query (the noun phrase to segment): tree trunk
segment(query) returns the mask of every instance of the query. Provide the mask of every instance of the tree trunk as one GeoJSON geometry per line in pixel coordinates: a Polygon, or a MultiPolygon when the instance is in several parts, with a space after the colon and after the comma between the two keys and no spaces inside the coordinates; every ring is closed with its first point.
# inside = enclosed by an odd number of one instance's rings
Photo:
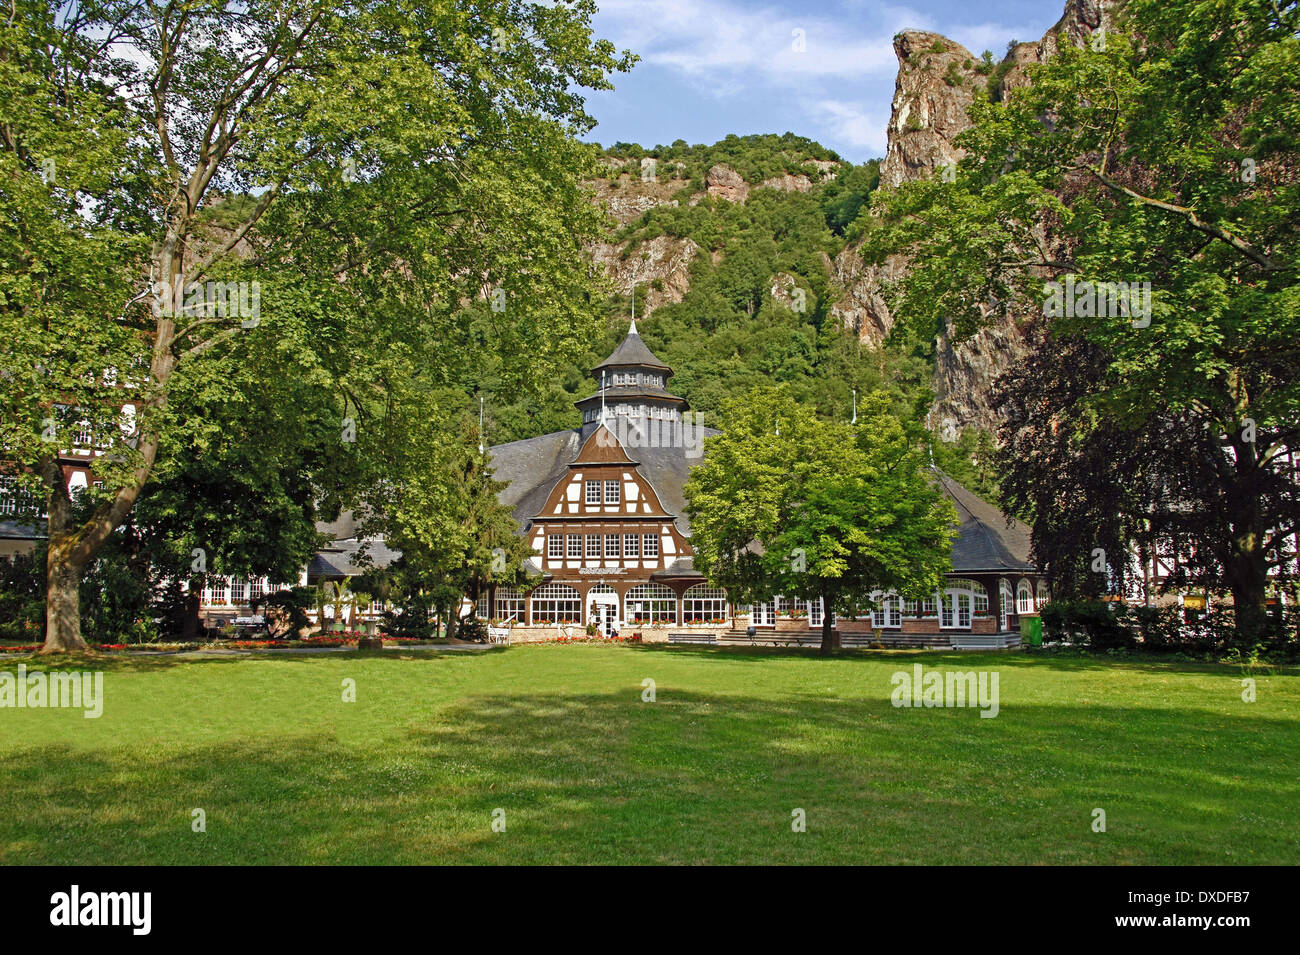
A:
{"type": "Polygon", "coordinates": [[[1234,558],[1227,575],[1232,596],[1235,634],[1239,646],[1246,647],[1267,639],[1269,620],[1266,607],[1267,579],[1267,567],[1262,555],[1252,551],[1241,552],[1234,546],[1234,558]]]}
{"type": "Polygon", "coordinates": [[[822,640],[820,651],[822,655],[829,655],[840,649],[840,640],[834,626],[834,617],[832,609],[835,603],[835,594],[828,591],[823,591],[822,596],[823,607],[822,640]]]}
{"type": "Polygon", "coordinates": [[[60,558],[52,542],[47,561],[46,638],[41,653],[70,652],[87,652],[90,648],[81,634],[79,598],[79,589],[83,568],[60,558]]]}
{"type": "Polygon", "coordinates": [[[70,528],[72,505],[62,468],[55,459],[48,459],[43,466],[43,477],[47,486],[48,544],[46,567],[46,638],[41,653],[86,652],[90,649],[81,633],[79,586],[84,569],[98,547],[87,552],[80,535],[70,528]]]}
{"type": "Polygon", "coordinates": [[[182,642],[197,641],[200,635],[200,615],[201,601],[199,591],[195,589],[191,581],[191,585],[185,596],[185,611],[182,626],[181,638],[182,642]]]}
{"type": "Polygon", "coordinates": [[[1268,618],[1265,603],[1268,579],[1268,561],[1264,549],[1268,528],[1257,489],[1259,480],[1256,446],[1242,441],[1234,441],[1236,484],[1227,489],[1226,499],[1232,531],[1224,561],[1224,571],[1233,599],[1235,636],[1239,646],[1247,647],[1267,638],[1268,618]]]}

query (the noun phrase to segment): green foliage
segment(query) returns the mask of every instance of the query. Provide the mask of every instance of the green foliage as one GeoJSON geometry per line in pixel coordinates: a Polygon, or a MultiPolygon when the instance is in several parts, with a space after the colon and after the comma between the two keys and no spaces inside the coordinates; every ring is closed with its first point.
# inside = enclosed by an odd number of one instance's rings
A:
{"type": "Polygon", "coordinates": [[[1261,643],[1240,643],[1231,607],[1217,607],[1206,613],[1189,614],[1178,605],[1148,606],[1086,599],[1067,601],[1053,600],[1041,609],[1045,637],[1052,641],[1068,640],[1077,645],[1098,651],[1140,649],[1148,652],[1208,655],[1213,658],[1241,661],[1244,654],[1281,662],[1300,659],[1300,616],[1292,606],[1286,614],[1279,612],[1271,615],[1261,643]]]}
{"type": "Polygon", "coordinates": [[[941,426],[930,438],[935,463],[938,468],[949,475],[966,488],[985,500],[996,501],[1000,495],[999,476],[1001,472],[1001,465],[996,458],[997,450],[996,440],[992,434],[983,428],[972,426],[964,429],[957,435],[956,440],[946,440],[941,426]]]}
{"type": "Polygon", "coordinates": [[[519,584],[527,582],[521,565],[533,552],[519,537],[513,514],[498,498],[504,485],[492,478],[487,456],[478,452],[478,423],[460,403],[459,392],[443,389],[418,393],[392,408],[382,427],[363,442],[362,454],[378,459],[386,478],[367,500],[360,529],[366,536],[383,536],[402,556],[390,579],[398,594],[417,598],[416,607],[435,606],[450,623],[463,595],[475,600],[493,584],[519,584]]]}
{"type": "Polygon", "coordinates": [[[827,226],[837,235],[843,236],[867,203],[871,194],[878,188],[880,180],[879,161],[873,159],[859,166],[847,165],[841,168],[836,178],[821,189],[820,193],[827,226]]]}
{"type": "Polygon", "coordinates": [[[729,135],[713,145],[689,145],[680,139],[669,145],[645,149],[635,144],[617,143],[604,152],[609,157],[629,160],[629,170],[635,177],[640,175],[639,160],[644,156],[655,156],[661,169],[680,163],[683,167],[681,177],[689,179],[701,188],[707,171],[716,164],[725,164],[735,170],[746,182],[753,183],[785,174],[808,174],[811,170],[805,165],[808,160],[840,161],[840,157],[831,150],[809,139],[788,132],[783,134],[729,135]],[[634,169],[630,164],[634,159],[637,163],[634,169]]]}
{"type": "MultiPolygon", "coordinates": [[[[936,334],[951,318],[962,336],[1010,314],[1039,317],[1057,343],[1079,338],[1104,355],[1097,374],[1083,388],[1052,391],[1037,420],[1045,441],[1057,427],[1089,463],[1092,489],[1139,487],[1155,512],[1127,512],[1203,560],[1206,584],[1233,592],[1242,639],[1261,628],[1267,574],[1287,561],[1285,538],[1300,529],[1300,497],[1286,463],[1300,436],[1300,361],[1293,334],[1300,319],[1297,237],[1300,226],[1300,185],[1290,173],[1300,161],[1300,7],[1200,0],[1133,0],[1099,50],[1062,41],[1054,58],[1030,70],[1031,86],[1013,90],[1004,104],[977,100],[970,109],[974,126],[957,141],[967,151],[954,182],[918,181],[872,199],[881,219],[868,238],[867,258],[908,255],[913,266],[893,295],[894,315],[919,338],[936,334]],[[1087,309],[1056,315],[1048,308],[1047,279],[1095,290],[1098,283],[1150,283],[1149,310],[1087,309]],[[1104,471],[1107,431],[1129,446],[1171,435],[1198,449],[1193,455],[1161,455],[1152,462],[1122,455],[1104,471]]],[[[1036,463],[1032,456],[1018,455],[1027,479],[1036,463]]],[[[1068,474],[1068,456],[1060,456],[1056,470],[1068,474]]]]}
{"type": "Polygon", "coordinates": [[[36,643],[43,641],[45,624],[44,596],[45,590],[44,549],[40,548],[37,553],[17,554],[11,559],[0,557],[0,639],[36,643]]]}
{"type": "Polygon", "coordinates": [[[1053,641],[1067,640],[1097,650],[1120,649],[1132,649],[1137,643],[1123,621],[1124,605],[1096,600],[1084,601],[1052,601],[1041,609],[1045,639],[1053,641]]]}
{"type": "MultiPolygon", "coordinates": [[[[224,401],[250,401],[240,363],[257,350],[263,380],[292,382],[319,394],[277,392],[275,423],[261,437],[307,441],[255,469],[248,482],[273,485],[276,466],[298,471],[267,491],[268,510],[292,533],[292,545],[255,557],[265,563],[302,547],[304,489],[315,480],[325,504],[358,499],[384,477],[353,458],[354,469],[332,467],[356,450],[336,441],[334,455],[319,454],[322,421],[375,428],[397,390],[443,385],[493,352],[501,374],[527,391],[587,339],[592,283],[582,253],[602,222],[583,184],[594,173],[597,150],[577,140],[595,124],[584,108],[585,90],[609,88],[609,74],[628,69],[635,58],[592,36],[593,0],[546,6],[481,0],[427,3],[404,0],[319,8],[268,0],[163,11],[119,0],[82,3],[73,18],[57,5],[21,0],[0,25],[0,83],[10,93],[0,105],[0,219],[0,337],[7,345],[0,402],[0,464],[34,488],[43,478],[50,493],[51,603],[68,607],[67,593],[155,476],[154,469],[211,483],[202,461],[171,460],[217,439],[211,414],[224,401]],[[79,420],[86,420],[110,451],[96,461],[95,508],[74,525],[52,451],[79,420]],[[208,281],[259,283],[259,316],[166,301],[151,284],[183,288],[208,281]],[[473,304],[499,287],[507,307],[485,317],[473,304]],[[102,55],[110,33],[115,55],[102,55]]],[[[76,613],[63,611],[47,636],[52,650],[81,646],[76,613]]],[[[254,549],[239,541],[230,552],[241,560],[254,549]]]]}
{"type": "MultiPolygon", "coordinates": [[[[696,566],[714,582],[731,590],[733,599],[765,598],[777,593],[823,600],[828,607],[869,605],[872,591],[893,589],[910,596],[933,590],[949,566],[954,508],[925,476],[918,429],[889,410],[893,400],[886,394],[870,395],[861,402],[858,425],[820,419],[780,388],[767,388],[728,402],[724,409],[728,430],[707,440],[705,461],[693,469],[685,489],[692,522],[696,566]]],[[[831,649],[829,626],[824,631],[823,650],[831,649]]]]}
{"type": "Polygon", "coordinates": [[[1014,43],[1008,47],[1007,56],[995,66],[988,62],[987,78],[985,90],[989,99],[994,102],[1001,102],[1001,92],[1000,87],[1002,82],[1016,63],[1010,57],[1011,51],[1014,47],[1014,43]]]}
{"type": "Polygon", "coordinates": [[[274,615],[275,610],[283,611],[283,615],[287,617],[287,631],[283,636],[293,639],[311,623],[307,612],[314,608],[318,599],[316,587],[298,586],[274,592],[265,598],[263,616],[274,615]]]}

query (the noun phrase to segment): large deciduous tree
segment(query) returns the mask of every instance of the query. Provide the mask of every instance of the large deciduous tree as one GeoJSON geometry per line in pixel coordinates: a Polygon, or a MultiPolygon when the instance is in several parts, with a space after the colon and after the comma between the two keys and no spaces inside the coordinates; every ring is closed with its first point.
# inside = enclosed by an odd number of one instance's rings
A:
{"type": "MultiPolygon", "coordinates": [[[[546,375],[546,357],[582,341],[591,322],[581,309],[591,279],[581,249],[600,221],[581,184],[594,163],[593,150],[574,138],[594,125],[584,110],[582,88],[608,88],[608,75],[631,60],[591,34],[592,0],[537,4],[511,0],[379,0],[360,4],[314,0],[247,0],[237,3],[14,0],[0,24],[0,337],[3,343],[0,451],[5,468],[43,486],[48,503],[47,651],[83,649],[76,584],[97,551],[127,516],[159,463],[206,429],[202,417],[178,413],[172,398],[182,387],[220,391],[240,343],[278,358],[278,369],[335,396],[340,456],[356,453],[356,429],[369,427],[416,367],[435,376],[448,350],[492,346],[530,365],[521,375],[546,375]],[[86,519],[77,518],[57,459],[80,427],[104,453],[95,460],[95,505],[86,519]],[[491,339],[464,340],[466,303],[492,301],[491,339]],[[220,197],[231,197],[225,229],[214,229],[208,217],[220,197]]],[[[280,428],[294,429],[298,408],[286,406],[280,428]]]]}
{"type": "MultiPolygon", "coordinates": [[[[1232,592],[1239,637],[1249,640],[1262,631],[1268,574],[1287,569],[1300,520],[1292,458],[1300,435],[1300,355],[1294,333],[1300,322],[1297,240],[1300,216],[1300,5],[1242,0],[1131,0],[1119,8],[1113,28],[1080,48],[1067,43],[1000,104],[978,101],[969,110],[975,126],[958,141],[967,151],[952,182],[940,177],[877,195],[867,243],[872,256],[907,253],[913,263],[895,298],[896,314],[920,334],[933,335],[950,323],[961,333],[1009,316],[1043,327],[1044,348],[1090,346],[1092,380],[1061,388],[1037,387],[1030,365],[1018,377],[1039,437],[1021,444],[1015,432],[1003,436],[1021,451],[1052,445],[1059,473],[1097,478],[1077,482],[1090,506],[1053,517],[1050,487],[1038,495],[1038,538],[1070,525],[1085,535],[1089,510],[1100,531],[1118,533],[1119,525],[1168,527],[1205,567],[1212,586],[1232,592]],[[1188,452],[1145,459],[1120,446],[1170,442],[1188,452]],[[1117,283],[1139,283],[1138,299],[1110,294],[1117,283]]],[[[1026,481],[1046,480],[1048,469],[1030,454],[1007,455],[1009,504],[1026,504],[1026,481]]],[[[1084,539],[1076,547],[1104,546],[1105,541],[1084,539]]],[[[1042,375],[1064,370],[1048,361],[1042,375]]]]}
{"type": "Polygon", "coordinates": [[[895,591],[910,596],[933,592],[950,566],[955,511],[925,472],[918,429],[906,425],[889,407],[891,399],[882,393],[865,397],[855,425],[821,419],[780,389],[768,389],[729,402],[724,417],[728,430],[706,441],[706,459],[693,470],[686,487],[697,567],[715,584],[728,588],[734,599],[766,599],[777,593],[823,601],[822,653],[833,652],[838,643],[833,621],[835,609],[869,605],[873,591],[895,591]]]}
{"type": "Polygon", "coordinates": [[[492,477],[485,441],[461,393],[447,388],[414,394],[389,414],[373,438],[373,445],[363,450],[381,466],[385,477],[365,503],[359,526],[368,535],[380,536],[401,553],[399,572],[407,594],[424,594],[443,617],[448,638],[455,635],[461,601],[467,595],[473,604],[495,584],[521,584],[527,579],[523,564],[533,551],[522,539],[512,512],[498,497],[505,485],[492,477]]]}

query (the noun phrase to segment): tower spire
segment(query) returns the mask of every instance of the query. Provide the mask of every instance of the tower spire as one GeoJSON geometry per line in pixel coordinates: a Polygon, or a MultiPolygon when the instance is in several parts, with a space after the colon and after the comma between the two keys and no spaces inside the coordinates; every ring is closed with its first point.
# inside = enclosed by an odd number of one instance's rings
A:
{"type": "Polygon", "coordinates": [[[636,327],[635,308],[635,291],[636,283],[633,281],[631,289],[631,323],[628,335],[635,334],[639,334],[636,327]]]}

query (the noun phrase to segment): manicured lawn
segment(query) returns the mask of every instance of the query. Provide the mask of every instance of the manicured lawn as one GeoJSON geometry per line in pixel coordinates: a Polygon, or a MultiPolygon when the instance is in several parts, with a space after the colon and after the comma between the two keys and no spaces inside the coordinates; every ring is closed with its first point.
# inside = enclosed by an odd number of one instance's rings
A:
{"type": "Polygon", "coordinates": [[[1256,671],[1258,702],[1243,703],[1240,668],[1003,654],[862,654],[826,661],[805,653],[579,645],[520,647],[477,653],[344,653],[194,662],[169,658],[104,660],[105,714],[95,721],[74,710],[0,709],[0,863],[1298,863],[1300,859],[1300,678],[1294,671],[1256,671]],[[987,720],[975,709],[897,709],[890,705],[890,675],[919,661],[928,668],[999,671],[1001,712],[987,720]],[[1091,831],[1094,807],[1106,810],[1107,832],[1091,831]],[[357,702],[341,702],[343,680],[356,680],[357,702]],[[206,810],[206,833],[191,831],[194,808],[206,810]],[[795,808],[806,810],[807,832],[791,832],[795,808]],[[656,681],[657,702],[641,702],[645,678],[656,681]],[[491,829],[497,808],[505,810],[506,832],[491,829]]]}

